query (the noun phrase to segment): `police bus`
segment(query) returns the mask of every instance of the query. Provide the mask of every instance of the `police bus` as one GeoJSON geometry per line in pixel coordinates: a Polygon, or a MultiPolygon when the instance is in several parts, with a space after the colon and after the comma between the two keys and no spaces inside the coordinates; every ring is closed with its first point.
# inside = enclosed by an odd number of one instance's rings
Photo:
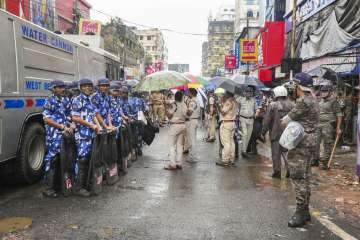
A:
{"type": "Polygon", "coordinates": [[[58,35],[0,9],[0,140],[0,164],[7,161],[6,167],[12,167],[12,174],[17,182],[32,183],[38,180],[43,175],[43,160],[45,153],[45,133],[42,115],[42,110],[46,97],[50,95],[49,87],[51,79],[58,79],[69,82],[83,78],[97,79],[107,77],[113,80],[120,80],[120,59],[105,51],[99,49],[95,50],[68,40],[58,35]]]}

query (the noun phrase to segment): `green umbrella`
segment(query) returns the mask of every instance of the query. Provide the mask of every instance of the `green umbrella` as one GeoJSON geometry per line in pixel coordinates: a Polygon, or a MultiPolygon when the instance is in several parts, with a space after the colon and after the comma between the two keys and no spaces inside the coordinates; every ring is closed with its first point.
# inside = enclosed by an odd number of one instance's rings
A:
{"type": "Polygon", "coordinates": [[[145,77],[145,79],[143,80],[137,85],[136,90],[139,91],[156,91],[170,89],[181,86],[185,85],[191,82],[192,81],[182,74],[178,72],[172,71],[159,71],[161,72],[156,72],[145,77]]]}

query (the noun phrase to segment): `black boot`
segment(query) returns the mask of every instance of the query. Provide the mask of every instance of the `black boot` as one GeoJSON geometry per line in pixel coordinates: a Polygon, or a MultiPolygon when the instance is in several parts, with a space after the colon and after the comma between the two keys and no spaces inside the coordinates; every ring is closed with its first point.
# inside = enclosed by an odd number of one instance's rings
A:
{"type": "Polygon", "coordinates": [[[288,169],[286,172],[286,178],[290,178],[290,171],[288,169]]]}
{"type": "Polygon", "coordinates": [[[51,198],[55,198],[59,197],[59,196],[55,189],[55,182],[56,173],[55,164],[55,160],[51,163],[50,168],[45,174],[45,189],[43,193],[44,196],[51,198]]]}
{"type": "Polygon", "coordinates": [[[310,222],[311,222],[311,215],[309,210],[309,206],[306,206],[304,209],[304,215],[305,221],[310,222]]]}
{"type": "Polygon", "coordinates": [[[288,227],[296,228],[303,227],[305,225],[306,225],[307,220],[306,219],[306,213],[304,209],[297,209],[292,217],[289,221],[288,223],[288,227]]]}
{"type": "Polygon", "coordinates": [[[78,196],[84,197],[88,197],[90,196],[90,192],[86,190],[86,186],[88,174],[88,163],[86,159],[82,158],[83,159],[79,159],[78,165],[79,171],[78,169],[78,174],[76,177],[76,181],[75,190],[74,194],[78,196]]]}
{"type": "Polygon", "coordinates": [[[313,159],[312,162],[311,166],[314,167],[318,167],[319,165],[320,160],[318,159],[313,159]]]}
{"type": "Polygon", "coordinates": [[[281,179],[281,172],[279,171],[275,171],[274,173],[273,171],[272,178],[276,178],[281,179]]]}

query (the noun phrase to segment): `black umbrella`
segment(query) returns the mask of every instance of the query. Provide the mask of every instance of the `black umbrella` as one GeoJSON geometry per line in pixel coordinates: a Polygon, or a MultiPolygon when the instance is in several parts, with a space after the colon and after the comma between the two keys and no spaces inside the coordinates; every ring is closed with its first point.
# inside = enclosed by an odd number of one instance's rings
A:
{"type": "Polygon", "coordinates": [[[213,77],[215,78],[211,78],[208,82],[211,84],[213,84],[218,88],[220,84],[224,83],[223,82],[231,80],[231,79],[224,77],[213,77]]]}
{"type": "MultiPolygon", "coordinates": [[[[323,79],[330,80],[333,84],[337,84],[338,82],[338,78],[337,73],[333,70],[329,68],[321,66],[319,66],[307,72],[307,73],[313,77],[317,77],[321,79],[323,79]]],[[[317,84],[318,85],[320,84],[320,80],[317,84]]]]}
{"type": "Polygon", "coordinates": [[[253,76],[244,75],[240,74],[235,74],[231,79],[238,84],[244,86],[252,86],[258,89],[266,88],[266,86],[257,78],[253,76]]]}

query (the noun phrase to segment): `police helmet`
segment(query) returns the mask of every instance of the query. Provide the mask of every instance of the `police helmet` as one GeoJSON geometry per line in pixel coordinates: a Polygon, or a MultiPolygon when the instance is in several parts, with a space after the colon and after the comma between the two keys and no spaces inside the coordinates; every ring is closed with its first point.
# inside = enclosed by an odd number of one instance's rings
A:
{"type": "Polygon", "coordinates": [[[98,82],[97,86],[98,84],[98,86],[105,85],[110,85],[110,83],[109,79],[105,78],[103,79],[99,79],[98,82]]]}
{"type": "Polygon", "coordinates": [[[324,81],[322,82],[321,82],[319,86],[320,86],[320,91],[332,91],[333,89],[333,84],[329,81],[324,81]]]}
{"type": "Polygon", "coordinates": [[[64,81],[55,79],[56,80],[51,81],[51,85],[50,83],[51,89],[52,89],[56,87],[66,87],[66,85],[64,81]]]}
{"type": "Polygon", "coordinates": [[[117,91],[121,90],[121,85],[115,82],[111,82],[110,85],[110,89],[113,90],[117,91]]]}
{"type": "Polygon", "coordinates": [[[311,87],[313,87],[313,82],[314,84],[313,78],[309,74],[302,72],[301,73],[297,73],[295,76],[295,80],[298,84],[301,90],[303,91],[310,92],[312,91],[311,87]]]}
{"type": "Polygon", "coordinates": [[[124,93],[128,93],[129,91],[127,87],[126,86],[122,86],[120,91],[124,93]]]}
{"type": "Polygon", "coordinates": [[[280,97],[286,97],[288,96],[288,92],[286,88],[283,86],[277,86],[279,87],[275,87],[273,90],[273,91],[275,98],[280,97]]]}
{"type": "Polygon", "coordinates": [[[78,83],[79,87],[83,85],[92,85],[93,87],[93,83],[92,80],[88,79],[80,79],[78,83]]]}

